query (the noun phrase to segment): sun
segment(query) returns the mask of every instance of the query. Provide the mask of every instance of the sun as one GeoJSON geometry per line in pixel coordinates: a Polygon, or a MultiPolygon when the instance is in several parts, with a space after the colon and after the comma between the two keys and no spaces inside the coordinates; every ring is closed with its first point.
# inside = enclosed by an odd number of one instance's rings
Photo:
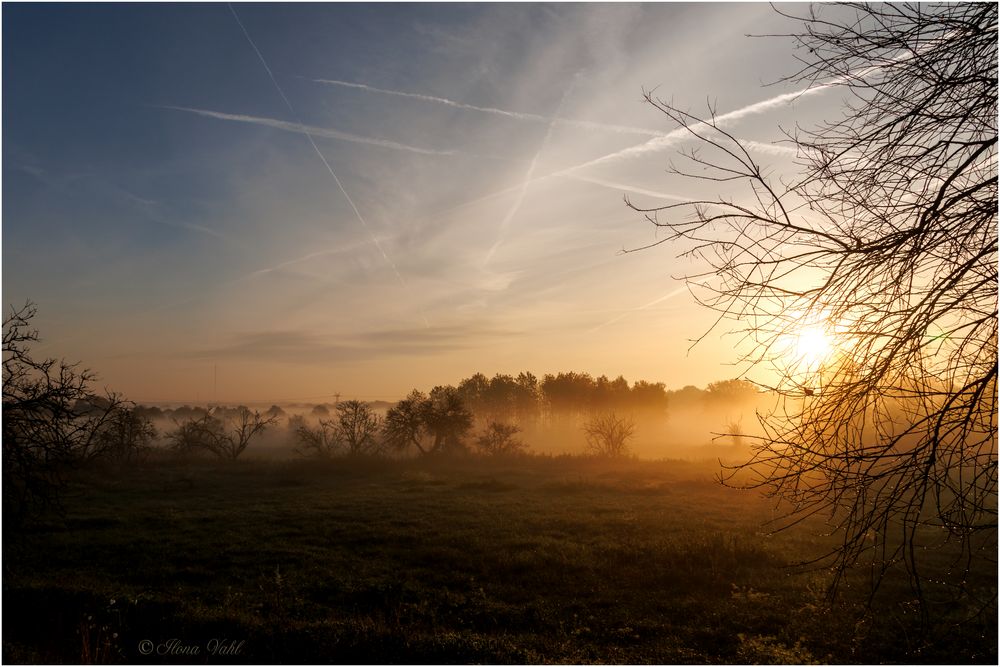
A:
{"type": "Polygon", "coordinates": [[[815,324],[802,327],[794,334],[793,353],[798,362],[808,367],[814,367],[820,364],[829,357],[833,350],[832,340],[830,336],[822,325],[815,324]]]}
{"type": "Polygon", "coordinates": [[[832,330],[834,326],[825,312],[802,313],[795,312],[790,314],[785,331],[778,338],[778,346],[772,350],[777,354],[775,358],[783,373],[799,382],[820,371],[831,362],[836,353],[837,342],[832,330]]]}

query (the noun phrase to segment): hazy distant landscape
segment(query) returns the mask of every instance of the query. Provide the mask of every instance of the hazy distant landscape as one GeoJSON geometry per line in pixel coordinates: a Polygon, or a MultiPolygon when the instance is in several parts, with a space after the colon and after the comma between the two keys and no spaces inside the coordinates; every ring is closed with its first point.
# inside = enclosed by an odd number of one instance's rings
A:
{"type": "MultiPolygon", "coordinates": [[[[492,423],[510,424],[519,430],[512,436],[522,444],[520,452],[549,455],[594,453],[588,448],[586,425],[594,416],[619,415],[634,426],[622,454],[650,459],[671,458],[700,461],[724,458],[736,460],[746,456],[750,435],[760,434],[755,411],[774,409],[777,397],[741,380],[718,381],[703,389],[692,386],[668,391],[663,384],[640,380],[632,383],[621,377],[611,380],[604,376],[594,378],[585,373],[564,372],[538,377],[527,371],[516,376],[499,374],[490,379],[479,373],[458,382],[454,388],[473,420],[464,435],[463,454],[487,454],[476,445],[476,438],[492,423]]],[[[291,458],[318,454],[304,451],[300,429],[320,430],[322,422],[336,422],[339,402],[334,399],[327,403],[293,403],[282,405],[191,405],[135,406],[134,416],[150,422],[157,434],[144,446],[169,450],[174,444],[169,436],[181,425],[210,413],[222,416],[244,409],[275,419],[253,442],[244,455],[255,458],[291,458]]],[[[364,403],[372,415],[381,421],[396,403],[381,401],[364,403]]],[[[382,442],[373,448],[379,453],[410,455],[420,453],[412,446],[401,451],[382,442]]],[[[340,456],[349,452],[335,446],[327,454],[340,456]]]]}
{"type": "Polygon", "coordinates": [[[5,3],[3,9],[3,404],[3,663],[14,664],[997,664],[998,368],[997,3],[666,3],[5,3]]]}

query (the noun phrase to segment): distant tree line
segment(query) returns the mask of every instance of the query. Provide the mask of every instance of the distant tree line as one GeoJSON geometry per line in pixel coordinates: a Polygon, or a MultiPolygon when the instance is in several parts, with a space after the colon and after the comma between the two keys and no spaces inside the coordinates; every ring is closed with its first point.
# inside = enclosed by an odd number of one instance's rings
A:
{"type": "Polygon", "coordinates": [[[508,374],[497,374],[488,379],[484,374],[478,373],[459,382],[456,388],[459,396],[478,418],[485,421],[497,420],[504,421],[516,420],[523,423],[543,416],[572,415],[580,416],[603,411],[623,411],[662,414],[667,410],[668,396],[664,383],[635,382],[631,387],[622,375],[612,380],[604,375],[595,378],[589,374],[570,371],[544,375],[541,381],[531,372],[520,372],[516,377],[508,374]]]}
{"type": "Polygon", "coordinates": [[[491,456],[507,456],[525,452],[528,445],[519,437],[525,427],[538,427],[546,422],[566,420],[580,429],[587,453],[604,456],[621,456],[629,452],[627,442],[635,436],[637,418],[666,419],[669,405],[680,411],[747,404],[761,394],[754,384],[737,379],[712,383],[704,390],[691,386],[668,392],[663,384],[640,380],[630,384],[622,375],[614,379],[571,371],[544,375],[541,380],[531,373],[485,375],[479,372],[453,385],[436,386],[428,393],[415,389],[401,401],[389,405],[384,414],[371,403],[355,400],[315,405],[306,414],[290,414],[275,404],[261,414],[246,407],[136,407],[135,416],[148,421],[171,420],[176,427],[165,434],[171,451],[187,455],[205,453],[228,459],[239,458],[252,438],[282,420],[300,455],[320,458],[374,456],[391,454],[448,455],[476,452],[491,456]]]}

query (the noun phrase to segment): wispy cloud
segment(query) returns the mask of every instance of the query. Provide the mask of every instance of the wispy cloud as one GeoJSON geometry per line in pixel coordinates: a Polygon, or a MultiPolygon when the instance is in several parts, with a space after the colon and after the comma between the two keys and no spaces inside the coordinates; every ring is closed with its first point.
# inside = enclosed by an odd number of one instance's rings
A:
{"type": "Polygon", "coordinates": [[[23,163],[18,163],[11,166],[13,170],[24,172],[40,180],[44,180],[46,173],[44,169],[36,166],[23,163]]]}
{"type": "Polygon", "coordinates": [[[374,93],[420,100],[466,110],[481,112],[519,120],[552,123],[584,129],[650,136],[663,136],[663,132],[644,128],[566,118],[557,115],[553,116],[514,111],[492,107],[486,107],[460,102],[446,98],[430,95],[375,87],[367,84],[320,78],[310,80],[316,83],[352,88],[374,93]]]}
{"type": "Polygon", "coordinates": [[[517,335],[517,332],[469,324],[369,331],[343,336],[331,336],[296,330],[242,333],[233,335],[229,341],[219,346],[193,351],[189,356],[200,359],[239,359],[256,360],[265,358],[271,361],[306,364],[363,361],[389,357],[434,355],[458,349],[474,348],[517,335]]]}
{"type": "Polygon", "coordinates": [[[210,110],[187,107],[165,105],[160,108],[163,108],[195,114],[202,116],[221,120],[238,122],[268,127],[294,133],[370,145],[393,150],[409,152],[426,155],[439,155],[448,156],[457,154],[456,151],[431,149],[413,146],[389,140],[358,135],[328,128],[322,128],[266,117],[228,113],[210,110]]]}
{"type": "Polygon", "coordinates": [[[170,227],[178,228],[196,232],[207,235],[226,242],[232,241],[229,237],[220,232],[201,225],[192,223],[173,221],[158,217],[150,219],[155,223],[170,227]]]}

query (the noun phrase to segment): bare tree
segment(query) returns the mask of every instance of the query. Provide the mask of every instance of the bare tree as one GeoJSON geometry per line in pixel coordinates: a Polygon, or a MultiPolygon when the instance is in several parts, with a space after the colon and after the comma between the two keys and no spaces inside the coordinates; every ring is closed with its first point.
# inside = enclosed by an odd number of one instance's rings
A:
{"type": "Polygon", "coordinates": [[[99,435],[100,443],[108,458],[119,463],[131,463],[145,457],[152,448],[152,444],[158,434],[150,419],[137,411],[134,407],[120,406],[111,412],[99,435]]]}
{"type": "Polygon", "coordinates": [[[74,364],[52,358],[37,360],[32,356],[31,345],[39,340],[39,333],[30,325],[37,312],[36,306],[30,301],[20,308],[12,308],[3,323],[3,490],[5,517],[18,522],[33,511],[52,506],[58,507],[65,473],[69,468],[99,457],[107,452],[110,443],[102,436],[110,420],[126,404],[120,396],[110,393],[100,396],[91,388],[96,378],[93,373],[74,364]]]}
{"type": "Polygon", "coordinates": [[[244,406],[240,406],[233,411],[222,412],[218,409],[209,412],[198,418],[179,423],[176,429],[168,435],[176,451],[187,453],[203,451],[208,452],[222,459],[235,460],[245,451],[251,440],[277,421],[277,417],[267,417],[244,406]]]}
{"type": "Polygon", "coordinates": [[[725,426],[726,432],[722,436],[729,438],[733,447],[739,447],[743,444],[745,436],[741,421],[737,419],[733,420],[729,420],[725,426]]]}
{"type": "Polygon", "coordinates": [[[299,444],[296,451],[303,456],[323,458],[330,458],[344,448],[341,433],[332,420],[319,420],[317,427],[310,427],[303,421],[295,429],[295,436],[299,444]]]}
{"type": "Polygon", "coordinates": [[[508,456],[523,452],[526,448],[526,444],[516,436],[522,431],[517,425],[493,421],[488,424],[483,432],[476,438],[475,445],[485,454],[493,456],[508,456]]]}
{"type": "Polygon", "coordinates": [[[206,453],[210,453],[214,451],[216,441],[221,438],[223,427],[222,421],[209,412],[193,417],[184,420],[174,420],[176,428],[169,432],[166,436],[172,450],[178,454],[187,455],[206,453]]]}
{"type": "Polygon", "coordinates": [[[845,92],[849,100],[842,116],[815,129],[789,132],[788,139],[796,149],[802,176],[789,183],[777,182],[712,111],[701,118],[648,94],[646,99],[687,132],[698,148],[682,152],[674,173],[717,184],[721,197],[640,210],[665,235],[651,245],[679,241],[706,269],[686,277],[698,301],[720,312],[719,322],[734,322],[746,345],[745,366],[783,398],[776,411],[762,417],[765,436],[755,440],[753,457],[740,471],[754,474],[728,480],[760,489],[789,502],[788,524],[815,514],[826,514],[842,540],[828,556],[838,575],[861,561],[871,566],[874,591],[888,567],[903,564],[919,598],[926,599],[929,582],[921,574],[921,553],[951,544],[961,553],[952,567],[953,579],[935,586],[935,594],[961,592],[977,557],[996,558],[997,429],[997,6],[993,3],[917,4],[819,6],[801,20],[804,30],[793,36],[802,68],[787,80],[845,92]],[[808,331],[829,341],[830,351],[812,357],[795,346],[808,331]]]}
{"type": "Polygon", "coordinates": [[[596,456],[617,457],[623,457],[629,454],[628,442],[635,434],[635,423],[631,418],[619,416],[612,412],[593,416],[583,427],[586,437],[588,451],[596,456]]]}
{"type": "Polygon", "coordinates": [[[369,404],[356,400],[348,400],[340,403],[336,406],[337,416],[337,427],[346,446],[348,455],[354,456],[378,454],[383,446],[380,437],[382,421],[378,415],[373,412],[369,404]]]}
{"type": "Polygon", "coordinates": [[[257,411],[252,411],[242,405],[237,411],[236,415],[230,422],[228,431],[222,439],[216,452],[220,457],[235,460],[244,452],[252,438],[262,433],[277,421],[276,417],[266,417],[257,411]]]}

